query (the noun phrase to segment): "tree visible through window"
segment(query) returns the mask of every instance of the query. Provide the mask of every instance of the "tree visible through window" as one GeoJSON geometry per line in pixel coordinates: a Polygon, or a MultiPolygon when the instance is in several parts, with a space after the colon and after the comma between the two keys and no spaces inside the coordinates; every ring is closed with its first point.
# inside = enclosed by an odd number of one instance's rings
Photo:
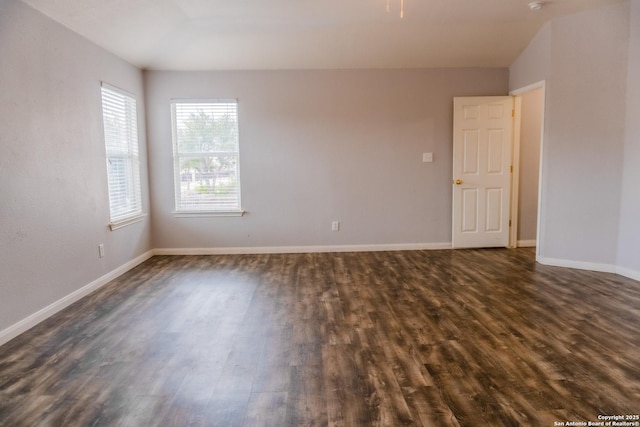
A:
{"type": "Polygon", "coordinates": [[[239,151],[237,104],[236,100],[218,100],[205,102],[172,102],[176,207],[176,212],[240,212],[239,151]]]}
{"type": "Polygon", "coordinates": [[[110,218],[112,225],[142,215],[140,174],[136,103],[133,97],[118,89],[102,84],[102,106],[107,166],[110,218]]]}

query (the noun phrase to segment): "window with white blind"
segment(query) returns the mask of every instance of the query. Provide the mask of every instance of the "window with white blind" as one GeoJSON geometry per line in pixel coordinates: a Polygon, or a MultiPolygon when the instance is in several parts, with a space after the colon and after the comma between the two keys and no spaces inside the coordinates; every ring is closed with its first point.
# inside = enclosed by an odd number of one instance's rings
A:
{"type": "Polygon", "coordinates": [[[173,124],[174,166],[176,213],[215,214],[241,215],[240,198],[239,144],[238,127],[237,100],[202,100],[175,101],[171,103],[173,124]]]}
{"type": "Polygon", "coordinates": [[[107,167],[111,228],[114,229],[140,219],[143,215],[142,210],[137,120],[136,103],[134,97],[121,90],[103,83],[102,88],[102,104],[107,167]]]}

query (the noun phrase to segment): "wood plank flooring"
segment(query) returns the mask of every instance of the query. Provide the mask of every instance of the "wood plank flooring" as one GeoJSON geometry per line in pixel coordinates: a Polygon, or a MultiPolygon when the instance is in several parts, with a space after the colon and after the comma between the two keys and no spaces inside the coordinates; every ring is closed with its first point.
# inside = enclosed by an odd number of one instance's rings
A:
{"type": "Polygon", "coordinates": [[[598,415],[640,414],[640,283],[620,276],[537,265],[532,249],[207,256],[156,256],[0,348],[0,426],[552,426],[569,421],[598,421],[598,415]]]}

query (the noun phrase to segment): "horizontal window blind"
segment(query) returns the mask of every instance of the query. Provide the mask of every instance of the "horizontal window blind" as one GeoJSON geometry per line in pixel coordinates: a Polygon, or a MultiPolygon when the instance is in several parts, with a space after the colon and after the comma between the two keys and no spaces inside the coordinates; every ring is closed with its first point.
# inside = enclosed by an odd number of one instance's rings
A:
{"type": "Polygon", "coordinates": [[[197,102],[172,102],[176,212],[234,211],[240,211],[239,146],[237,106],[236,100],[216,100],[197,102]]]}
{"type": "Polygon", "coordinates": [[[113,87],[102,84],[102,101],[105,143],[107,162],[108,186],[111,223],[124,220],[142,213],[141,198],[139,156],[137,122],[136,100],[131,96],[113,87]]]}

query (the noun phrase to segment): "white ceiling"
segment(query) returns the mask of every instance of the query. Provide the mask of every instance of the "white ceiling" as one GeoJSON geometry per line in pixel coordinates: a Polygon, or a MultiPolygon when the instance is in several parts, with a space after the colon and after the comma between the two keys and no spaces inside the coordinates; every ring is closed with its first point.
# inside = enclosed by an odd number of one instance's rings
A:
{"type": "Polygon", "coordinates": [[[26,3],[88,39],[141,68],[175,70],[252,69],[391,68],[470,67],[508,67],[543,24],[552,18],[622,0],[547,0],[543,10],[532,12],[528,7],[529,0],[404,0],[404,18],[400,18],[400,0],[390,0],[390,13],[386,12],[387,0],[22,0],[26,3]]]}

